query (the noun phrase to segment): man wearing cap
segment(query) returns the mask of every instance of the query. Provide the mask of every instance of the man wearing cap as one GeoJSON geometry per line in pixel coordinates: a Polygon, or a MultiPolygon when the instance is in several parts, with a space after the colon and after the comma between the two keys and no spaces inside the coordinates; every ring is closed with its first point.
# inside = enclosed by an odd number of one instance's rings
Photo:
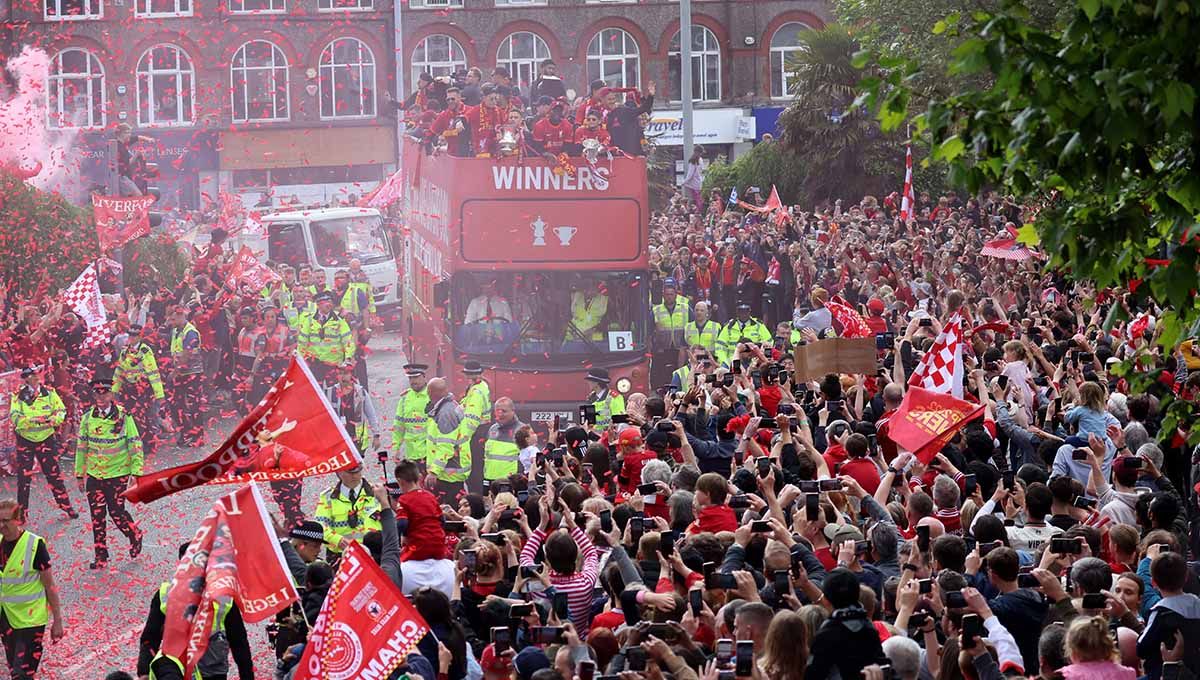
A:
{"type": "Polygon", "coordinates": [[[825,526],[823,532],[830,544],[830,551],[837,561],[837,567],[848,569],[858,577],[861,583],[872,588],[878,597],[882,597],[885,575],[874,565],[863,561],[863,557],[869,553],[870,547],[857,543],[865,540],[862,532],[855,526],[844,524],[830,524],[825,526]],[[843,545],[847,542],[852,543],[843,550],[843,545]]]}
{"type": "Polygon", "coordinates": [[[429,403],[429,397],[426,387],[428,366],[424,364],[412,363],[402,366],[409,381],[409,387],[400,394],[397,404],[393,429],[392,445],[394,450],[403,454],[404,459],[424,465],[427,455],[427,420],[426,409],[429,403]]]}
{"type": "Polygon", "coordinates": [[[260,324],[257,310],[249,305],[239,310],[237,341],[235,352],[235,373],[233,394],[235,403],[245,408],[252,385],[252,378],[262,358],[266,345],[265,330],[260,324]]]}
{"type": "Polygon", "coordinates": [[[468,387],[461,403],[465,421],[469,423],[468,427],[477,428],[482,422],[483,415],[491,412],[490,386],[482,379],[483,367],[476,361],[465,361],[462,370],[468,382],[468,387]]]}
{"type": "MultiPolygon", "coordinates": [[[[518,464],[520,449],[515,441],[515,432],[525,425],[516,415],[514,402],[509,397],[501,397],[495,401],[493,422],[488,425],[482,449],[482,477],[489,482],[504,479],[518,472],[518,464]]],[[[474,450],[476,438],[473,438],[471,443],[474,450]]],[[[473,483],[470,488],[478,488],[473,483]]]]}
{"type": "Polygon", "coordinates": [[[122,404],[134,418],[142,437],[144,451],[151,453],[155,450],[158,415],[165,396],[160,373],[153,349],[144,340],[144,328],[140,325],[130,325],[129,340],[121,351],[114,371],[112,393],[118,396],[122,404]]]}
{"type": "Polygon", "coordinates": [[[365,452],[370,449],[379,450],[382,429],[373,400],[369,393],[356,379],[353,368],[341,367],[336,372],[337,380],[326,388],[326,396],[335,413],[339,416],[345,429],[351,436],[360,452],[365,452]]]}
{"type": "Polygon", "coordinates": [[[773,344],[773,336],[765,325],[750,315],[750,305],[742,303],[737,305],[736,312],[736,317],[724,325],[717,339],[717,356],[720,363],[728,365],[738,344],[744,340],[766,346],[773,344]]]}
{"type": "Polygon", "coordinates": [[[334,309],[334,294],[328,291],[323,291],[316,296],[317,310],[315,315],[298,317],[298,348],[302,356],[307,360],[314,376],[319,382],[325,382],[328,376],[336,367],[350,365],[354,360],[356,345],[350,326],[334,309]]]}
{"type": "Polygon", "coordinates": [[[592,389],[587,398],[588,403],[594,404],[596,408],[596,428],[601,429],[608,428],[612,423],[612,416],[618,414],[625,414],[625,400],[620,394],[613,394],[610,388],[610,378],[607,370],[595,368],[589,370],[585,379],[592,384],[592,389]]]}
{"type": "Polygon", "coordinates": [[[686,329],[691,317],[688,298],[678,294],[676,282],[673,278],[666,278],[663,284],[663,301],[651,307],[655,324],[652,384],[660,384],[680,365],[680,351],[686,347],[686,329]]]}
{"type": "Polygon", "coordinates": [[[890,323],[882,316],[886,309],[885,303],[878,297],[871,297],[867,304],[868,316],[864,319],[867,324],[876,335],[883,334],[891,331],[890,323]]]}
{"type": "Polygon", "coordinates": [[[170,365],[172,392],[171,398],[172,416],[178,431],[178,443],[190,446],[202,437],[203,406],[202,402],[203,360],[199,330],[189,321],[187,309],[180,305],[173,307],[166,320],[171,331],[169,346],[171,357],[170,365]]]}
{"type": "Polygon", "coordinates": [[[717,339],[721,330],[721,325],[710,319],[710,304],[704,301],[696,302],[694,310],[694,318],[686,324],[684,335],[686,343],[690,346],[702,346],[711,354],[716,355],[717,339]]]}
{"type": "Polygon", "coordinates": [[[127,487],[129,477],[142,475],[143,453],[141,441],[133,418],[115,402],[111,391],[112,381],[97,379],[91,381],[97,403],[82,416],[77,440],[74,471],[80,491],[86,491],[90,509],[95,546],[95,559],[90,566],[91,570],[101,568],[107,564],[108,558],[106,523],[109,515],[117,527],[131,542],[130,556],[136,558],[142,550],[142,537],[126,507],[122,494],[127,487]]]}
{"type": "Polygon", "coordinates": [[[333,562],[340,558],[347,541],[361,541],[367,532],[381,529],[379,518],[382,508],[371,487],[363,480],[363,468],[361,464],[353,468],[336,472],[338,482],[320,493],[314,517],[323,527],[328,561],[333,562]]]}
{"type": "Polygon", "coordinates": [[[463,490],[463,484],[469,476],[471,467],[469,439],[476,428],[467,422],[463,409],[454,399],[444,378],[431,379],[427,386],[429,403],[426,409],[427,459],[428,474],[426,478],[426,486],[442,497],[444,502],[452,500],[463,490]]]}
{"type": "Polygon", "coordinates": [[[638,485],[641,484],[641,474],[642,468],[646,461],[656,459],[656,454],[645,449],[641,431],[635,427],[629,427],[621,431],[617,441],[617,452],[620,465],[617,477],[620,490],[628,495],[634,494],[638,485]]]}
{"type": "Polygon", "coordinates": [[[10,398],[10,418],[16,434],[17,501],[22,508],[29,507],[30,477],[36,459],[46,477],[58,506],[72,519],[78,516],[72,507],[61,473],[58,460],[59,441],[56,431],[66,418],[66,407],[55,390],[42,384],[41,366],[22,368],[21,375],[25,384],[10,398]]]}

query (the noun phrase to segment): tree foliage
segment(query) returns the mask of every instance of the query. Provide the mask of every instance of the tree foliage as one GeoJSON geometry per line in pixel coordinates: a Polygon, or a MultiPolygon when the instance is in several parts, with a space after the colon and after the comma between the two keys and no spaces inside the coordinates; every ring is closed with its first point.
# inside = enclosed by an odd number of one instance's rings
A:
{"type": "Polygon", "coordinates": [[[897,174],[903,172],[903,137],[897,134],[884,134],[876,120],[856,103],[861,72],[856,68],[853,58],[860,47],[845,26],[834,24],[818,30],[805,31],[800,37],[801,47],[789,65],[794,76],[796,98],[780,117],[778,125],[783,146],[794,153],[809,170],[804,183],[805,194],[820,199],[836,196],[884,195],[898,189],[897,174]]]}
{"type": "Polygon", "coordinates": [[[727,197],[732,188],[737,187],[739,194],[744,195],[750,186],[759,186],[766,198],[772,185],[776,187],[784,204],[809,204],[812,196],[806,192],[807,166],[804,159],[782,147],[779,143],[766,142],[757,144],[748,152],[740,156],[731,163],[722,158],[712,163],[707,169],[702,190],[706,198],[712,189],[718,189],[727,197]]]}
{"type": "Polygon", "coordinates": [[[162,287],[173,288],[182,280],[188,266],[188,262],[178,242],[164,234],[152,235],[128,243],[123,249],[124,285],[132,291],[145,292],[156,290],[162,287]]]}
{"type": "Polygon", "coordinates": [[[5,255],[0,261],[0,277],[17,295],[28,296],[43,288],[51,293],[69,284],[87,264],[99,257],[98,242],[89,211],[78,208],[58,194],[41,191],[29,185],[10,169],[0,166],[0,252],[5,255]]]}

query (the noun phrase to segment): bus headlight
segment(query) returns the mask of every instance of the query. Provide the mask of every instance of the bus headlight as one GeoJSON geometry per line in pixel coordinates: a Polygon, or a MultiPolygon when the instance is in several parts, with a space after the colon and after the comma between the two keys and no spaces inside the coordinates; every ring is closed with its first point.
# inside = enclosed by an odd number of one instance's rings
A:
{"type": "Polygon", "coordinates": [[[616,388],[619,393],[623,395],[627,394],[631,391],[632,385],[631,381],[627,378],[624,377],[617,380],[616,384],[616,388]]]}

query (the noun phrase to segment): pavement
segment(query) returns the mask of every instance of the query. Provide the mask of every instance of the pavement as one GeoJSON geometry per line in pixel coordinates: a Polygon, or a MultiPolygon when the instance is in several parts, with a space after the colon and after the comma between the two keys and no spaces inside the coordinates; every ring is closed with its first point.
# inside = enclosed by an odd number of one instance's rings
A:
{"type": "MultiPolygon", "coordinates": [[[[206,486],[184,491],[147,505],[129,507],[145,534],[143,554],[136,559],[129,559],[127,541],[110,522],[107,536],[112,560],[106,570],[88,570],[88,564],[93,558],[93,543],[86,500],[73,481],[73,456],[63,456],[62,465],[74,507],[82,517],[70,521],[54,504],[48,486],[40,473],[33,478],[29,520],[25,527],[46,539],[63,607],[66,635],[58,643],[47,642],[38,678],[50,680],[99,680],[112,670],[135,672],[139,637],[152,595],[174,569],[180,544],[191,539],[199,523],[217,497],[236,488],[231,486],[206,486]]],[[[407,387],[400,335],[384,333],[372,337],[368,365],[370,388],[382,423],[384,448],[390,446],[390,432],[398,395],[407,387]]],[[[147,472],[198,460],[211,453],[213,443],[207,448],[163,447],[145,462],[147,472]]],[[[272,678],[275,662],[266,641],[265,623],[249,626],[252,648],[255,652],[255,678],[272,678]]],[[[319,492],[333,483],[334,477],[305,479],[303,509],[311,516],[319,492]]],[[[239,414],[229,411],[217,415],[210,431],[209,442],[220,442],[238,421],[239,414]]],[[[364,454],[367,480],[379,481],[383,473],[373,452],[364,454]]],[[[0,497],[16,497],[16,478],[11,476],[0,479],[0,497]]],[[[277,512],[268,489],[263,489],[269,511],[277,512]]],[[[0,655],[0,676],[8,678],[7,667],[0,655]]],[[[230,677],[236,677],[236,668],[231,666],[230,677]]]]}

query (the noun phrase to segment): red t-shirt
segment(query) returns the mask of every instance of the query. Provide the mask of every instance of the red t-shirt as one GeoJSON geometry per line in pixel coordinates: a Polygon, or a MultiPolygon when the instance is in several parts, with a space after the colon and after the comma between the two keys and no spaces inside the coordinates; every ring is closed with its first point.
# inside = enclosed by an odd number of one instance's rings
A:
{"type": "Polygon", "coordinates": [[[875,464],[866,458],[849,459],[842,464],[839,470],[839,474],[847,475],[855,479],[868,494],[873,496],[880,483],[880,478],[875,464]]]}
{"type": "Polygon", "coordinates": [[[826,547],[820,548],[814,551],[814,554],[828,572],[837,567],[837,561],[830,549],[827,545],[826,547]]]}
{"type": "Polygon", "coordinates": [[[636,492],[636,488],[641,482],[641,471],[646,461],[655,459],[657,455],[644,449],[633,453],[625,455],[622,462],[621,475],[625,480],[620,485],[620,489],[628,495],[632,495],[636,492]]]}
{"type": "Polygon", "coordinates": [[[737,521],[732,509],[726,504],[705,507],[700,510],[695,521],[687,529],[687,534],[694,534],[706,532],[717,533],[723,531],[735,531],[738,526],[737,521]]]}
{"type": "Polygon", "coordinates": [[[574,128],[568,120],[562,118],[557,126],[551,122],[548,117],[543,117],[535,122],[533,129],[533,139],[542,145],[547,152],[554,153],[560,153],[564,144],[571,143],[574,137],[574,128]]]}
{"type": "Polygon", "coordinates": [[[831,474],[834,474],[840,464],[848,459],[848,454],[842,445],[835,443],[830,443],[823,455],[831,474]]]}
{"type": "Polygon", "coordinates": [[[762,386],[758,391],[759,397],[764,409],[769,417],[776,417],[778,405],[782,401],[783,395],[781,388],[777,385],[762,386]]]}
{"type": "Polygon", "coordinates": [[[408,522],[404,544],[401,554],[401,561],[439,559],[445,559],[445,533],[441,523],[442,511],[435,496],[427,490],[417,489],[399,496],[396,514],[397,519],[406,518],[408,522]]]}

